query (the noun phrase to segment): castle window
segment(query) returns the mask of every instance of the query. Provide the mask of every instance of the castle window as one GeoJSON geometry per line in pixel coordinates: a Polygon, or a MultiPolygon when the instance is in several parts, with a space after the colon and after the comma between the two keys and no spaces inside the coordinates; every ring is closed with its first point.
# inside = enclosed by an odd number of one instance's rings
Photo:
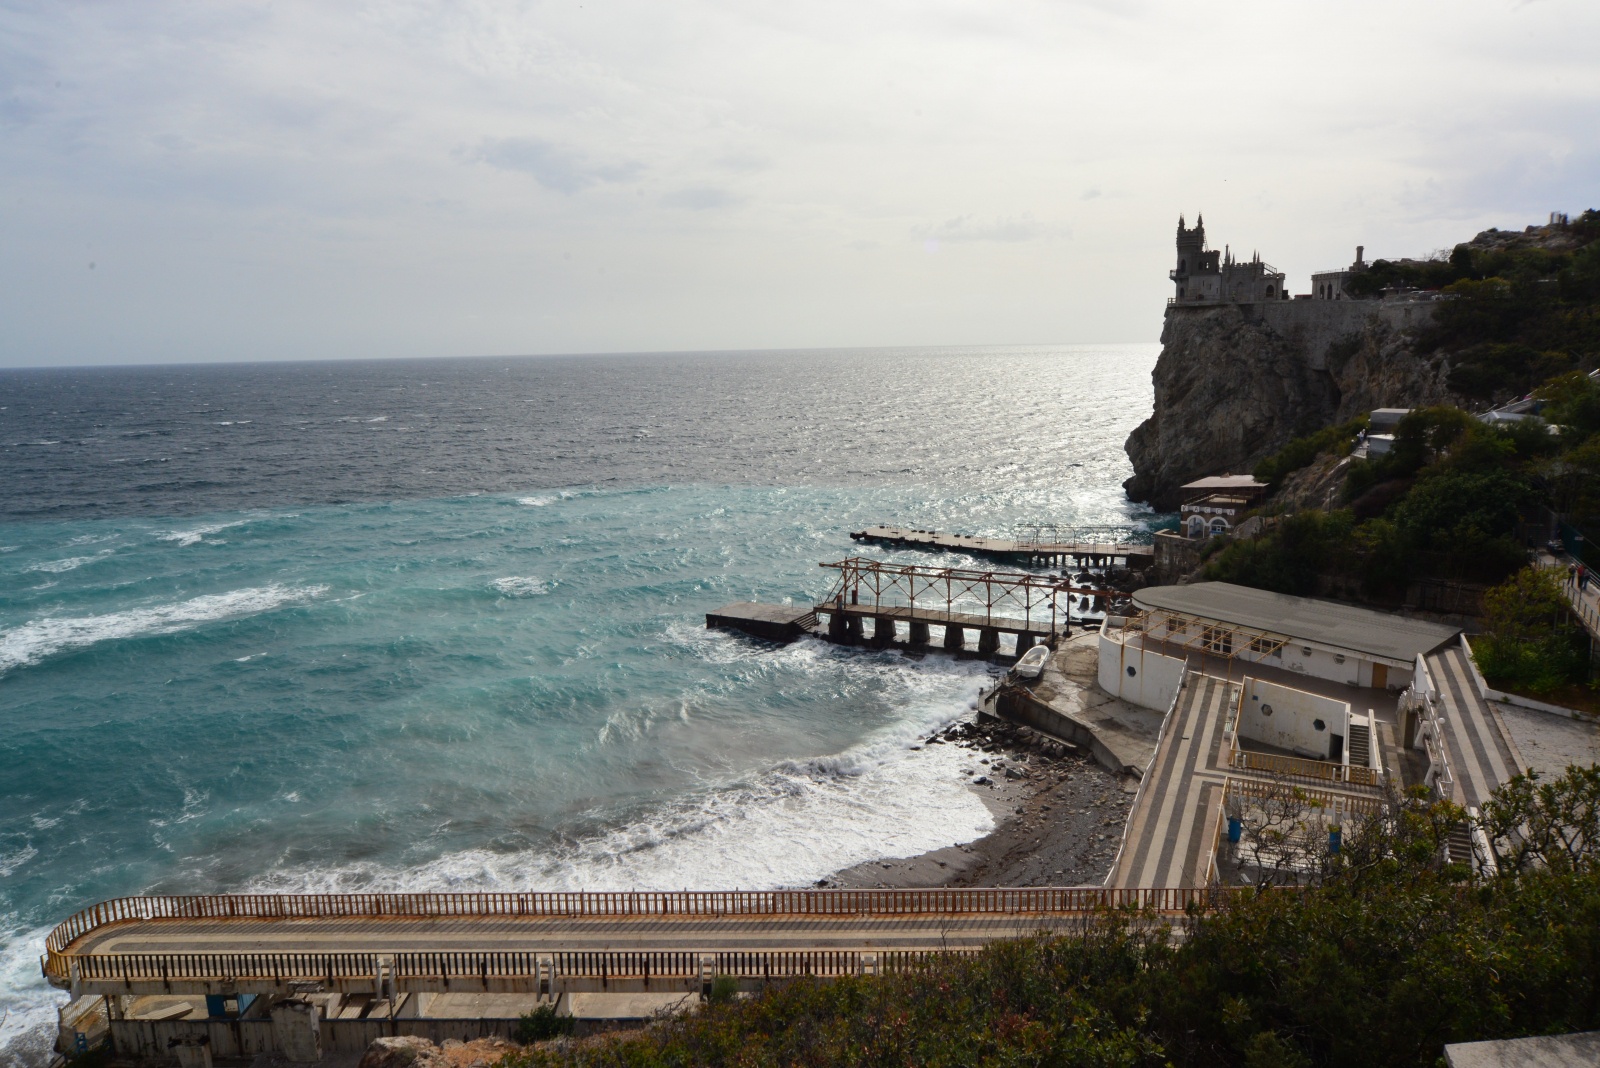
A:
{"type": "Polygon", "coordinates": [[[1267,285],[1265,291],[1265,295],[1270,299],[1274,294],[1274,289],[1272,285],[1267,285]]]}
{"type": "Polygon", "coordinates": [[[1186,260],[1180,258],[1178,269],[1180,273],[1186,271],[1186,260]]]}

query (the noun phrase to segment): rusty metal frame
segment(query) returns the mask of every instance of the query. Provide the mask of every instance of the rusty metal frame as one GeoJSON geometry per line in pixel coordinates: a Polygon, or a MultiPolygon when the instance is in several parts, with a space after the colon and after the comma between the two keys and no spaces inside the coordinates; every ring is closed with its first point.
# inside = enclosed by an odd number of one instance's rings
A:
{"type": "Polygon", "coordinates": [[[820,563],[819,567],[840,571],[825,601],[861,605],[863,594],[871,594],[870,607],[922,607],[926,609],[940,606],[948,614],[979,605],[986,620],[995,622],[995,609],[1021,610],[1024,624],[1033,624],[1035,611],[1043,615],[1047,606],[1052,634],[1057,628],[1058,598],[1062,594],[1111,598],[1117,591],[1077,586],[1064,579],[1027,573],[953,568],[936,568],[897,564],[853,556],[840,561],[820,563]]]}

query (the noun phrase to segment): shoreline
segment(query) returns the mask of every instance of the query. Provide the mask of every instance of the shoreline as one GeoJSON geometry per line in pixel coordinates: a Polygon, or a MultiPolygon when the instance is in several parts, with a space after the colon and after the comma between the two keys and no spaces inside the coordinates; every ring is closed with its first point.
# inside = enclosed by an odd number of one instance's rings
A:
{"type": "Polygon", "coordinates": [[[969,784],[989,809],[997,826],[981,838],[910,857],[871,861],[845,868],[813,884],[818,887],[855,889],[880,888],[1074,886],[1101,886],[1114,861],[1139,780],[1109,772],[1076,747],[1050,739],[1026,727],[986,718],[954,725],[931,736],[927,744],[947,744],[969,749],[974,780],[969,784]]]}

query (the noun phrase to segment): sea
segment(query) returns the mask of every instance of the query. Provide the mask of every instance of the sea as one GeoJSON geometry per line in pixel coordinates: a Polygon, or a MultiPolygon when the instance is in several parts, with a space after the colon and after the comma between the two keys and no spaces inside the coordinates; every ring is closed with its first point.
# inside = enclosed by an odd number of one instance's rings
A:
{"type": "Polygon", "coordinates": [[[1124,500],[1125,437],[1150,410],[1155,345],[1068,345],[0,370],[0,1063],[44,1064],[62,996],[41,981],[38,960],[47,930],[80,907],[118,895],[250,891],[764,888],[806,885],[846,866],[975,840],[995,824],[950,747],[916,747],[932,730],[967,715],[994,668],[976,660],[845,650],[810,638],[780,649],[703,627],[705,612],[738,599],[807,605],[829,592],[827,562],[858,554],[937,566],[972,566],[972,558],[864,549],[847,535],[876,522],[1008,537],[1044,527],[1103,539],[1144,539],[1171,519],[1124,500]]]}

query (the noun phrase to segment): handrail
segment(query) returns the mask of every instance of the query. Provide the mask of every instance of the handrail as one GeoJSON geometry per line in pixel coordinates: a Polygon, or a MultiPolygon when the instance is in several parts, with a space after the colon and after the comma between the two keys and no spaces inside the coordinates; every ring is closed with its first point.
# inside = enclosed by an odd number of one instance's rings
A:
{"type": "Polygon", "coordinates": [[[1315,781],[1342,782],[1353,785],[1377,787],[1381,785],[1381,776],[1371,768],[1345,764],[1337,764],[1290,756],[1256,752],[1236,747],[1231,754],[1229,764],[1235,769],[1260,771],[1315,781]]]}
{"type": "Polygon", "coordinates": [[[99,928],[125,922],[178,919],[240,919],[502,917],[550,918],[652,916],[837,916],[942,914],[1088,914],[1109,909],[1148,909],[1167,914],[1183,914],[1191,905],[1210,906],[1215,892],[1206,888],[1112,889],[1081,887],[1077,888],[973,888],[741,891],[667,891],[279,895],[265,894],[121,897],[91,905],[63,921],[46,937],[46,973],[64,980],[69,977],[69,962],[108,959],[126,962],[140,955],[103,955],[71,953],[72,943],[99,928]]]}

